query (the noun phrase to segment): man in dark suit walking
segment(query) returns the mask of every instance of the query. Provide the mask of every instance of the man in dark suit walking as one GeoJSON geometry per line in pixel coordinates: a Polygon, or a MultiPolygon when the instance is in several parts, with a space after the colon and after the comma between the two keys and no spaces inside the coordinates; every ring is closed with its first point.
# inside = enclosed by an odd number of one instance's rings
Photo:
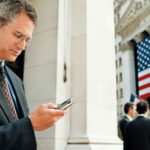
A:
{"type": "Polygon", "coordinates": [[[147,119],[147,117],[149,113],[149,103],[148,105],[147,101],[141,101],[137,103],[137,108],[138,115],[134,120],[129,123],[128,124],[126,128],[124,143],[124,150],[150,150],[150,119],[147,119]]]}
{"type": "Polygon", "coordinates": [[[36,25],[37,16],[35,10],[28,0],[0,0],[0,150],[35,150],[37,149],[35,136],[33,131],[41,131],[50,127],[54,125],[58,119],[59,119],[63,116],[65,112],[64,110],[56,109],[57,107],[56,105],[51,103],[43,104],[34,111],[29,114],[29,111],[25,95],[22,81],[6,66],[5,61],[9,61],[12,62],[16,60],[16,59],[25,48],[31,39],[33,31],[36,25]]]}
{"type": "Polygon", "coordinates": [[[133,121],[131,120],[135,117],[136,113],[136,108],[135,104],[131,102],[127,102],[124,106],[124,112],[125,114],[121,120],[120,119],[119,125],[122,136],[123,141],[124,139],[125,129],[127,124],[131,121],[133,121]]]}

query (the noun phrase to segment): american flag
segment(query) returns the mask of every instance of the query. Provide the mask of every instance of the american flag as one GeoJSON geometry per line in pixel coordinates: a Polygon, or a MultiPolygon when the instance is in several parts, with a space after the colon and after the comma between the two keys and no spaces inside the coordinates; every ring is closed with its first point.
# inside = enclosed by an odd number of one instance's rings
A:
{"type": "Polygon", "coordinates": [[[144,99],[150,97],[150,37],[148,37],[138,43],[137,46],[137,64],[138,80],[138,84],[139,96],[144,99]]]}

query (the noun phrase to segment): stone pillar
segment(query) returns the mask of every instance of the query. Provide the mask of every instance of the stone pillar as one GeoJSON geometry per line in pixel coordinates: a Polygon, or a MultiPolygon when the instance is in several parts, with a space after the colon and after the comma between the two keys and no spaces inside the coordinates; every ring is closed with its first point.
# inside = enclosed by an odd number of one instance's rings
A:
{"type": "Polygon", "coordinates": [[[66,150],[122,150],[122,145],[117,136],[117,108],[116,91],[115,70],[114,27],[113,5],[113,1],[81,0],[72,0],[72,69],[71,80],[72,96],[74,99],[75,103],[71,110],[71,128],[70,132],[69,143],[66,150]]]}
{"type": "MultiPolygon", "coordinates": [[[[123,81],[122,79],[123,85],[123,99],[122,106],[124,106],[125,103],[130,100],[131,93],[136,94],[136,83],[135,66],[134,49],[131,45],[131,44],[127,42],[128,43],[123,44],[122,47],[122,69],[123,81]]],[[[123,110],[123,109],[122,107],[122,112],[123,110]]]]}
{"type": "MultiPolygon", "coordinates": [[[[67,6],[65,5],[64,1],[50,0],[44,0],[40,1],[32,0],[32,2],[36,9],[38,14],[38,21],[36,29],[33,36],[32,45],[26,51],[25,61],[24,80],[26,93],[28,102],[31,110],[32,110],[41,104],[51,102],[55,103],[59,103],[70,97],[70,63],[69,50],[68,52],[69,46],[69,39],[70,41],[69,35],[68,28],[67,24],[65,16],[69,15],[67,6]],[[67,70],[65,69],[67,65],[67,70]]],[[[61,150],[65,149],[67,141],[69,124],[69,112],[65,117],[58,122],[56,126],[41,132],[36,132],[36,136],[37,140],[38,150],[61,150]]]]}

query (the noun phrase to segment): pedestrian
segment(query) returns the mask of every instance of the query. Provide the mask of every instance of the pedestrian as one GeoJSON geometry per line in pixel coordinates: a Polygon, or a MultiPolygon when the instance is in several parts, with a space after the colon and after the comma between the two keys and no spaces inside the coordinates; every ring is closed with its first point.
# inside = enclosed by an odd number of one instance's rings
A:
{"type": "Polygon", "coordinates": [[[131,121],[132,121],[136,114],[136,105],[135,104],[131,102],[127,102],[126,104],[125,102],[124,108],[124,112],[125,114],[121,120],[120,119],[119,125],[122,137],[122,140],[124,140],[125,129],[127,124],[131,121]]]}
{"type": "Polygon", "coordinates": [[[125,134],[124,145],[124,150],[150,150],[150,119],[147,118],[149,113],[149,105],[147,101],[143,100],[143,101],[138,102],[136,107],[137,107],[136,109],[138,113],[138,115],[134,120],[129,123],[128,124],[126,128],[125,134]]]}

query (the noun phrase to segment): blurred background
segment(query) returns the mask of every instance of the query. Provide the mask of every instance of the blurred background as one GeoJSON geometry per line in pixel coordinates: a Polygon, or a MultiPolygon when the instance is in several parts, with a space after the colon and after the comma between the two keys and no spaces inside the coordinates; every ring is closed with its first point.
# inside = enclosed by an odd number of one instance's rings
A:
{"type": "Polygon", "coordinates": [[[150,0],[115,0],[114,3],[115,25],[115,43],[116,65],[116,81],[117,87],[116,91],[118,108],[118,119],[122,118],[124,104],[128,101],[130,101],[131,93],[142,99],[146,100],[150,103],[150,80],[149,76],[150,70],[149,71],[150,65],[150,34],[149,36],[150,30],[150,16],[149,12],[150,4],[150,0]]]}

